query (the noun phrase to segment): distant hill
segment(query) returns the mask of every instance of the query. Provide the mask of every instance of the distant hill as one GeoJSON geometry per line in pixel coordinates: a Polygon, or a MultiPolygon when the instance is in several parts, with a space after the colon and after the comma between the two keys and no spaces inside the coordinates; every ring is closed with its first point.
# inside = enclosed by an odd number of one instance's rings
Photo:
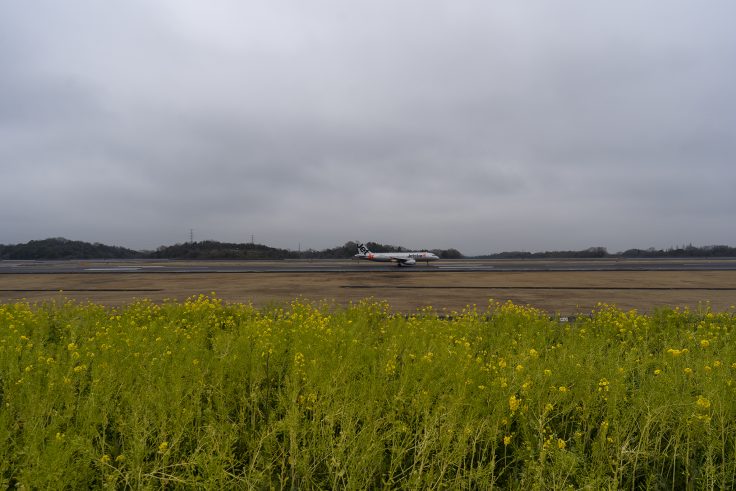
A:
{"type": "MultiPolygon", "coordinates": [[[[64,238],[51,238],[42,240],[32,240],[25,244],[7,245],[0,245],[0,259],[51,260],[56,259],[126,259],[139,258],[162,259],[246,259],[250,260],[263,259],[350,259],[357,251],[357,242],[349,241],[341,246],[329,249],[297,251],[282,249],[254,243],[227,243],[211,240],[183,243],[160,247],[155,251],[144,252],[103,244],[69,240],[64,238]]],[[[374,252],[401,252],[410,250],[404,247],[368,242],[367,246],[374,252]]],[[[461,253],[455,249],[433,249],[432,252],[445,259],[463,257],[461,253]]]]}
{"type": "Polygon", "coordinates": [[[210,240],[205,241],[177,244],[170,246],[161,246],[155,252],[149,253],[146,257],[166,259],[280,259],[299,258],[299,253],[283,249],[273,248],[265,245],[252,243],[224,243],[210,240]]]}
{"type": "Polygon", "coordinates": [[[699,247],[689,245],[676,248],[672,248],[665,250],[650,248],[645,250],[637,249],[629,249],[619,254],[623,257],[631,257],[629,258],[641,257],[732,257],[736,256],[736,248],[723,245],[714,245],[699,247]]]}
{"type": "Polygon", "coordinates": [[[513,251],[477,256],[473,257],[480,259],[542,259],[565,258],[609,258],[613,257],[632,258],[660,258],[695,257],[736,257],[736,248],[723,245],[715,245],[699,247],[689,245],[675,248],[663,249],[650,248],[646,249],[630,249],[623,252],[609,253],[605,247],[592,247],[578,251],[561,251],[529,252],[513,251]]]}
{"type": "MultiPolygon", "coordinates": [[[[345,259],[350,258],[357,253],[357,243],[352,241],[347,242],[342,246],[321,250],[308,249],[304,251],[297,251],[275,248],[260,244],[248,243],[223,243],[215,241],[198,242],[177,244],[172,246],[163,246],[147,256],[153,258],[182,259],[345,259]]],[[[409,250],[403,247],[387,245],[372,242],[368,242],[367,247],[374,252],[401,252],[409,250]]],[[[458,258],[463,256],[456,249],[447,250],[433,250],[440,258],[458,258]]]]}
{"type": "Polygon", "coordinates": [[[591,247],[586,249],[578,251],[556,251],[534,252],[511,251],[485,255],[475,256],[478,259],[542,259],[565,258],[598,258],[611,257],[616,256],[608,253],[605,247],[591,247]]]}
{"type": "Polygon", "coordinates": [[[74,241],[63,238],[51,238],[42,240],[33,240],[24,244],[8,245],[0,245],[0,259],[31,260],[70,259],[129,259],[144,257],[141,252],[117,246],[110,246],[98,243],[90,243],[79,241],[74,241]]]}

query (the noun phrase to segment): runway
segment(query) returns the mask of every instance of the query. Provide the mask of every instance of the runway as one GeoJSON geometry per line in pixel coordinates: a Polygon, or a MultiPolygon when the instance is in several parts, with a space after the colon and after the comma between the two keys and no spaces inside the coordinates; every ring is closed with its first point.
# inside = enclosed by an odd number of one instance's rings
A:
{"type": "Polygon", "coordinates": [[[0,274],[46,274],[121,273],[316,273],[402,272],[409,273],[475,272],[498,272],[631,271],[736,271],[736,258],[640,259],[613,259],[497,260],[469,259],[436,261],[428,265],[420,263],[412,267],[398,267],[392,263],[376,263],[348,259],[342,260],[287,260],[273,261],[213,260],[7,260],[0,261],[0,274]]]}
{"type": "Polygon", "coordinates": [[[325,301],[345,305],[369,298],[387,301],[394,310],[408,313],[425,307],[456,312],[470,305],[487,306],[490,300],[534,306],[549,311],[568,315],[593,310],[600,301],[643,312],[665,306],[686,306],[694,310],[705,304],[718,311],[733,311],[736,289],[736,259],[713,260],[646,260],[526,261],[448,260],[407,268],[347,260],[335,261],[0,261],[0,302],[78,300],[110,305],[122,305],[144,298],[155,302],[180,301],[200,294],[213,295],[229,302],[250,302],[258,306],[279,305],[300,298],[316,302],[325,301]]]}

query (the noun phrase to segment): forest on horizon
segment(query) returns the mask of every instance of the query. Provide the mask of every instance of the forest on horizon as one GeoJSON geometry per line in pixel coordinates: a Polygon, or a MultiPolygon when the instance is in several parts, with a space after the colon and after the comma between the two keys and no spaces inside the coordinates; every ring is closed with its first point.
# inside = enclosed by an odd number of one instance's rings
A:
{"type": "MultiPolygon", "coordinates": [[[[138,251],[124,247],[58,238],[50,238],[41,240],[32,240],[24,244],[6,245],[0,244],[0,260],[52,260],[75,259],[258,259],[348,259],[356,253],[357,243],[351,240],[341,246],[320,250],[309,249],[297,251],[272,247],[256,243],[228,243],[211,240],[181,243],[167,246],[161,246],[154,251],[138,251]]],[[[511,251],[475,256],[466,256],[456,249],[428,249],[443,259],[545,259],[568,258],[613,258],[736,257],[736,247],[719,245],[696,247],[691,244],[665,249],[629,249],[623,252],[609,253],[605,247],[592,247],[581,250],[533,252],[511,251]]],[[[366,246],[374,252],[402,252],[413,250],[405,247],[368,242],[366,246]]]]}

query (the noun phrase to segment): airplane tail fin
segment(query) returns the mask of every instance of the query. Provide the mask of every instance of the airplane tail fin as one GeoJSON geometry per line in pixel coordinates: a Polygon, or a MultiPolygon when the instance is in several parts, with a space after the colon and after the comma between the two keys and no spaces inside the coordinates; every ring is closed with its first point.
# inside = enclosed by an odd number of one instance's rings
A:
{"type": "Polygon", "coordinates": [[[370,253],[369,249],[363,243],[359,243],[357,246],[358,252],[361,255],[366,255],[370,253]]]}

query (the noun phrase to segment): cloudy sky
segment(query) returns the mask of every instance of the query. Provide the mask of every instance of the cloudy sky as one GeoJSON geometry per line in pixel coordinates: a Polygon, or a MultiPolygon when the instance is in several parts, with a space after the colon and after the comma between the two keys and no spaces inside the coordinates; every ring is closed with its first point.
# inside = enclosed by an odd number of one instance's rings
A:
{"type": "Polygon", "coordinates": [[[294,249],[334,247],[352,239],[416,247],[456,248],[467,254],[520,250],[579,249],[601,245],[613,252],[633,247],[736,244],[736,4],[732,1],[625,0],[621,1],[358,0],[270,1],[26,0],[0,3],[0,243],[7,244],[58,236],[143,249],[187,241],[193,228],[195,240],[250,241],[294,249]]]}

